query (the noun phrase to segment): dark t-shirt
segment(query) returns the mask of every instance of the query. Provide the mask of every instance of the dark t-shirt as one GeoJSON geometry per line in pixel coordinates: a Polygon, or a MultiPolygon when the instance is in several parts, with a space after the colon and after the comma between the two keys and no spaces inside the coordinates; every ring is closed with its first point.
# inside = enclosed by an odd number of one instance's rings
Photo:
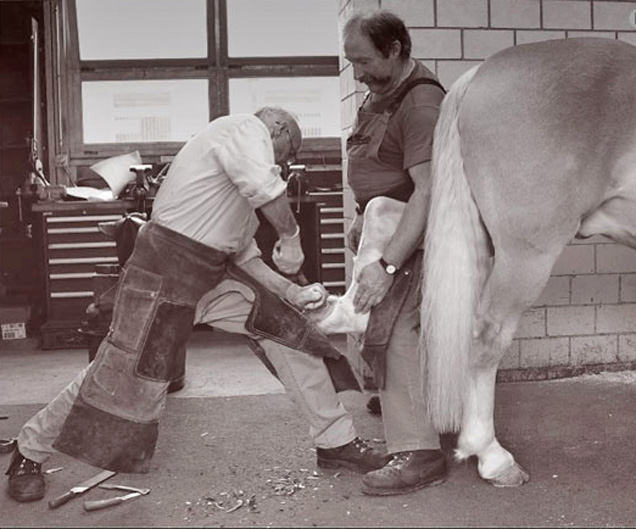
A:
{"type": "MultiPolygon", "coordinates": [[[[406,170],[413,166],[430,160],[432,155],[433,133],[438,117],[440,104],[445,94],[436,85],[422,84],[416,86],[409,91],[393,116],[391,117],[385,137],[379,149],[379,156],[382,161],[396,168],[406,170]]],[[[383,112],[396,98],[390,97],[378,101],[373,93],[365,104],[364,111],[378,113],[383,112]]],[[[410,76],[395,90],[395,94],[399,93],[402,86],[406,83],[421,77],[435,79],[435,75],[422,64],[416,61],[416,65],[410,76]]]]}

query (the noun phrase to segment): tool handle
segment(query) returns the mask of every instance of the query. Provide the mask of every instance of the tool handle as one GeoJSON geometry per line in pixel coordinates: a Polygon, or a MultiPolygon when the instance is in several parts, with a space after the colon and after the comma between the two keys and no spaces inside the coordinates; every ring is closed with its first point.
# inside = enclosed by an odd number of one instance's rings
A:
{"type": "Polygon", "coordinates": [[[108,498],[110,499],[86,501],[83,503],[85,511],[93,511],[120,504],[125,500],[121,497],[108,498]]]}
{"type": "Polygon", "coordinates": [[[69,491],[64,494],[53,500],[49,501],[48,505],[50,509],[55,509],[66,503],[78,494],[72,491],[69,491]]]}

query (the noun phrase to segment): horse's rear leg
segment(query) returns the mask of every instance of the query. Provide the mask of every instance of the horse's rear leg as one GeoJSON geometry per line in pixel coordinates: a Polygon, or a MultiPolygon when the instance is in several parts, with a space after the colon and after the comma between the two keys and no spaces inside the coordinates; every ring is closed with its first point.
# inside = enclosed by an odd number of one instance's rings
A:
{"type": "Polygon", "coordinates": [[[516,462],[511,453],[501,446],[495,435],[494,418],[495,386],[497,367],[503,355],[512,342],[520,317],[539,295],[548,278],[558,253],[556,249],[552,254],[524,255],[522,251],[515,252],[515,257],[497,255],[494,267],[487,281],[478,311],[473,340],[473,362],[469,384],[465,390],[463,419],[456,454],[459,460],[475,455],[478,459],[478,469],[481,477],[497,486],[518,486],[528,481],[529,476],[516,462]]]}

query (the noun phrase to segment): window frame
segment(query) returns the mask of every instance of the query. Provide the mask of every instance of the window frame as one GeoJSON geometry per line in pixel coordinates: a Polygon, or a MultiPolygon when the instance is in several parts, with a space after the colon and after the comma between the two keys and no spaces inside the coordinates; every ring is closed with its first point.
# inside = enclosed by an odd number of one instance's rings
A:
{"type": "MultiPolygon", "coordinates": [[[[80,53],[76,0],[69,0],[68,20],[69,24],[69,52],[67,56],[68,98],[68,131],[71,165],[84,165],[96,160],[123,153],[138,150],[144,158],[158,161],[176,154],[184,142],[101,143],[87,144],[83,143],[83,124],[81,86],[83,81],[103,81],[204,79],[208,81],[209,120],[229,113],[229,80],[233,78],[266,77],[319,77],[324,76],[337,77],[339,73],[339,58],[335,56],[257,57],[228,58],[227,0],[206,0],[207,14],[207,58],[164,59],[80,60],[80,53]]],[[[340,137],[335,137],[308,138],[304,141],[300,155],[310,155],[326,151],[340,151],[340,137]]]]}

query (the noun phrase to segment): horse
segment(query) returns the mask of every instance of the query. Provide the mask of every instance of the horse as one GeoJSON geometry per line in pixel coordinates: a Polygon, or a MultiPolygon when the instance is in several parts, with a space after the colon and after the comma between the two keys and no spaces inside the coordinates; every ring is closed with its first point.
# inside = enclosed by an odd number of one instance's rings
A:
{"type": "Polygon", "coordinates": [[[529,480],[528,474],[496,439],[494,423],[495,380],[499,362],[512,341],[522,314],[539,296],[560,253],[572,239],[602,235],[636,249],[636,47],[614,39],[582,38],[547,41],[516,46],[500,51],[458,78],[443,101],[434,135],[431,195],[424,252],[420,339],[422,370],[432,420],[440,432],[458,432],[455,456],[460,461],[476,455],[480,477],[497,486],[519,486],[529,480]]]}

